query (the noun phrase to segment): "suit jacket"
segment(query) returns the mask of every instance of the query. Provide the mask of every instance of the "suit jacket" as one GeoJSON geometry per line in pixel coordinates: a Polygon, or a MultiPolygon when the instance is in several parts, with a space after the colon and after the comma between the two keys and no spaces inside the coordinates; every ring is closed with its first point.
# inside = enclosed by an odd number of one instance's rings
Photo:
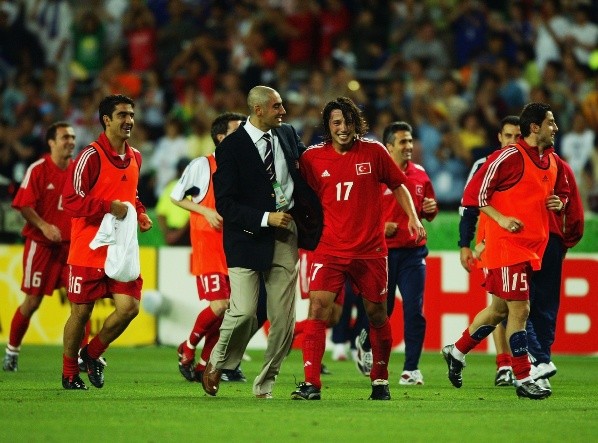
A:
{"type": "MultiPolygon", "coordinates": [[[[274,255],[275,227],[260,227],[264,212],[276,212],[275,195],[264,164],[256,147],[242,125],[238,130],[226,137],[215,150],[217,169],[213,177],[217,211],[223,218],[223,234],[224,248],[228,267],[240,267],[262,271],[270,269],[274,255]]],[[[294,182],[293,200],[295,205],[290,211],[297,225],[299,247],[311,250],[315,249],[321,235],[323,224],[322,208],[318,198],[299,173],[298,160],[305,148],[293,127],[284,123],[281,127],[273,130],[282,148],[289,172],[294,182]]]]}

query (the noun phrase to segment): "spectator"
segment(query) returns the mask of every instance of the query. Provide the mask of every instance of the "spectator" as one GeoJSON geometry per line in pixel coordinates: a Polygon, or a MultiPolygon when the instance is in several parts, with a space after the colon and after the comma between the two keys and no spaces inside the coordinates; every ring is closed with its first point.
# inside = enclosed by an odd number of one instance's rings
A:
{"type": "MultiPolygon", "coordinates": [[[[320,40],[318,44],[318,59],[321,61],[334,55],[335,47],[339,48],[339,41],[348,40],[341,45],[342,50],[345,54],[349,53],[350,43],[347,38],[340,38],[349,31],[351,20],[349,9],[342,0],[325,0],[323,6],[319,11],[320,40]]],[[[347,66],[349,69],[354,68],[354,66],[347,66]]],[[[355,62],[349,62],[350,64],[355,62]]]]}
{"type": "Polygon", "coordinates": [[[29,30],[37,36],[44,51],[46,65],[55,65],[57,69],[59,89],[63,93],[67,91],[69,76],[68,68],[72,57],[72,38],[71,31],[73,23],[72,9],[68,0],[26,0],[26,24],[29,30]]]}
{"type": "Polygon", "coordinates": [[[189,157],[189,149],[187,141],[184,135],[182,123],[179,119],[171,117],[166,120],[165,127],[165,132],[164,136],[160,137],[156,143],[155,150],[149,161],[155,173],[155,183],[154,193],[157,198],[162,194],[167,184],[176,177],[176,164],[183,158],[189,157]]]}
{"type": "Polygon", "coordinates": [[[443,41],[436,36],[434,25],[432,21],[426,19],[417,24],[415,35],[405,41],[401,52],[403,57],[406,62],[410,62],[416,59],[421,60],[425,66],[425,73],[427,78],[432,82],[441,80],[446,74],[449,66],[448,50],[443,41]]]}
{"type": "Polygon", "coordinates": [[[208,112],[203,114],[197,113],[191,123],[191,132],[187,137],[187,141],[189,153],[192,158],[203,156],[207,156],[213,153],[215,149],[214,143],[210,131],[210,127],[207,120],[208,116],[208,112]]]}
{"type": "Polygon", "coordinates": [[[287,40],[287,49],[285,58],[294,66],[305,68],[310,66],[316,53],[317,43],[316,37],[318,34],[317,28],[316,3],[312,0],[304,0],[294,2],[294,10],[285,17],[285,34],[281,36],[287,40]]]}
{"type": "Polygon", "coordinates": [[[568,29],[564,39],[566,47],[571,47],[578,62],[585,66],[589,66],[589,58],[591,53],[598,48],[598,24],[589,20],[590,15],[590,6],[580,3],[575,6],[574,15],[574,22],[568,29]]]}
{"type": "Polygon", "coordinates": [[[433,187],[436,193],[436,199],[441,210],[455,210],[459,205],[463,190],[465,185],[468,168],[467,164],[459,157],[459,146],[458,135],[445,126],[441,131],[441,138],[440,143],[433,156],[428,156],[425,168],[432,182],[433,187]]]}
{"type": "Polygon", "coordinates": [[[84,82],[93,81],[99,73],[103,65],[105,56],[107,49],[104,26],[96,13],[93,9],[88,9],[83,11],[82,15],[74,24],[72,32],[73,34],[73,57],[71,63],[71,72],[75,80],[79,82],[84,82]]]}
{"type": "Polygon", "coordinates": [[[128,8],[123,17],[123,27],[125,32],[129,62],[128,66],[133,72],[140,73],[144,72],[149,69],[154,68],[157,60],[155,19],[151,11],[142,0],[131,0],[128,8]]]}
{"type": "Polygon", "coordinates": [[[164,73],[171,64],[174,59],[183,49],[187,45],[196,37],[200,28],[197,25],[190,14],[190,8],[181,0],[172,0],[168,2],[168,21],[159,27],[157,31],[156,50],[157,62],[156,66],[158,71],[164,73]]]}
{"type": "Polygon", "coordinates": [[[553,61],[559,62],[561,59],[561,46],[571,26],[570,21],[563,15],[560,12],[557,0],[548,0],[541,2],[539,11],[535,11],[533,20],[536,34],[535,47],[536,62],[539,72],[543,72],[548,62],[553,61]]]}
{"type": "Polygon", "coordinates": [[[469,64],[473,58],[477,55],[485,48],[488,30],[486,9],[483,3],[476,0],[465,0],[459,2],[449,15],[449,20],[452,32],[455,63],[457,68],[461,68],[469,64]]]}
{"type": "MultiPolygon", "coordinates": [[[[584,179],[583,174],[585,167],[592,158],[592,154],[597,143],[595,131],[588,126],[584,116],[578,109],[574,114],[571,130],[563,135],[560,144],[561,154],[569,164],[573,172],[576,183],[583,183],[584,179]]],[[[584,186],[579,187],[582,202],[587,205],[588,188],[584,186]]]]}
{"type": "Polygon", "coordinates": [[[139,99],[139,114],[141,119],[146,127],[150,139],[156,140],[163,135],[164,125],[166,118],[166,94],[163,87],[159,72],[153,69],[149,69],[143,75],[144,85],[143,90],[139,99]]]}
{"type": "Polygon", "coordinates": [[[390,25],[388,39],[389,49],[393,52],[398,52],[406,40],[412,38],[417,31],[419,23],[423,22],[426,12],[426,6],[422,2],[418,2],[414,0],[406,0],[402,1],[392,1],[389,5],[390,25]]]}
{"type": "Polygon", "coordinates": [[[463,87],[461,81],[453,75],[447,75],[442,81],[439,87],[435,89],[435,99],[434,104],[442,109],[447,110],[447,117],[450,124],[456,126],[463,115],[469,107],[468,103],[463,97],[463,87]]]}
{"type": "Polygon", "coordinates": [[[468,111],[461,117],[457,134],[458,134],[458,145],[463,158],[465,159],[468,164],[472,164],[476,160],[484,156],[477,153],[476,149],[483,149],[487,146],[488,142],[487,132],[482,125],[478,114],[473,111],[468,111]]]}
{"type": "Polygon", "coordinates": [[[158,223],[166,244],[170,246],[190,246],[190,235],[189,212],[171,203],[170,197],[171,193],[190,161],[187,157],[180,159],[176,165],[176,176],[167,184],[159,198],[155,209],[158,223]]]}
{"type": "Polygon", "coordinates": [[[206,100],[210,102],[213,97],[218,69],[218,63],[209,45],[210,41],[206,34],[202,33],[193,39],[172,61],[167,70],[167,76],[172,78],[174,91],[179,102],[184,94],[186,85],[193,83],[198,89],[206,100]]]}
{"type": "Polygon", "coordinates": [[[357,65],[357,59],[355,54],[352,49],[352,45],[351,41],[349,37],[345,35],[338,37],[335,44],[331,54],[332,59],[336,61],[340,65],[346,68],[351,72],[354,73],[356,69],[357,65]]]}

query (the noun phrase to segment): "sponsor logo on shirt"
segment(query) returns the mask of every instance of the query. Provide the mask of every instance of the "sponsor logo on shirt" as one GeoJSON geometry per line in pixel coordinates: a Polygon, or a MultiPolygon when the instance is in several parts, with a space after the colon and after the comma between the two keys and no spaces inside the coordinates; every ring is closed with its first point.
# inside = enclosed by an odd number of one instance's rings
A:
{"type": "Polygon", "coordinates": [[[416,189],[416,195],[423,195],[423,185],[416,185],[415,191],[416,189]]]}
{"type": "Polygon", "coordinates": [[[544,175],[544,177],[542,179],[543,183],[544,182],[550,181],[549,180],[547,176],[548,175],[544,175]]]}
{"type": "Polygon", "coordinates": [[[321,177],[330,177],[330,173],[326,170],[321,174],[321,177]]]}
{"type": "Polygon", "coordinates": [[[371,164],[368,162],[364,163],[360,163],[355,165],[356,167],[356,171],[357,175],[371,174],[371,164]]]}
{"type": "Polygon", "coordinates": [[[55,186],[51,183],[49,184],[48,184],[46,189],[49,190],[54,190],[55,188],[55,186]]]}
{"type": "Polygon", "coordinates": [[[124,173],[121,179],[121,181],[128,181],[128,180],[125,174],[124,173]]]}

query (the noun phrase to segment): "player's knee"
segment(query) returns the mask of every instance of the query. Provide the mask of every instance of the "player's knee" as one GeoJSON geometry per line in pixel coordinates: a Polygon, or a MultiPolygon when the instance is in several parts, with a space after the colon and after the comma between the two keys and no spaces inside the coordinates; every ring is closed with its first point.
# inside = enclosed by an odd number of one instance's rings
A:
{"type": "Polygon", "coordinates": [[[324,320],[322,321],[330,322],[333,317],[333,299],[328,299],[328,297],[324,295],[318,294],[314,294],[310,297],[309,316],[311,319],[324,320]]]}
{"type": "Polygon", "coordinates": [[[227,300],[215,300],[210,302],[210,307],[216,317],[222,317],[224,314],[229,305],[229,301],[227,300]]]}
{"type": "Polygon", "coordinates": [[[367,314],[370,325],[374,327],[379,327],[383,325],[387,321],[388,317],[386,310],[382,305],[379,309],[368,309],[367,314]]]}
{"type": "Polygon", "coordinates": [[[125,320],[129,322],[135,318],[138,315],[139,311],[139,306],[138,304],[136,305],[131,305],[121,310],[120,314],[125,320]]]}

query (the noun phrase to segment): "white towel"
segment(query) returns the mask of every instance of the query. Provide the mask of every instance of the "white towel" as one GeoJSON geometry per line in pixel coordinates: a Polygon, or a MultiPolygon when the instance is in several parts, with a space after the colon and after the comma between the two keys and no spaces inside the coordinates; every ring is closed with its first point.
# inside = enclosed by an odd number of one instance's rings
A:
{"type": "Polygon", "coordinates": [[[90,248],[94,250],[102,246],[108,246],[107,255],[105,265],[105,272],[108,277],[121,282],[127,282],[135,280],[140,276],[140,269],[139,248],[137,236],[137,217],[136,210],[130,202],[124,202],[128,207],[127,216],[122,220],[117,220],[115,216],[109,213],[105,215],[98,230],[95,237],[89,244],[90,248]]]}

